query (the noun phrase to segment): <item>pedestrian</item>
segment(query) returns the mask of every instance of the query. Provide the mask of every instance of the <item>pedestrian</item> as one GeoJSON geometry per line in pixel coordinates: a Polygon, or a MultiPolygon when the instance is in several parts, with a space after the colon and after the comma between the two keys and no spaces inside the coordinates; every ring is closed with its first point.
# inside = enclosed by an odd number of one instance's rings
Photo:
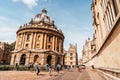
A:
{"type": "Polygon", "coordinates": [[[19,68],[19,66],[17,62],[15,65],[15,70],[18,70],[19,68]]]}
{"type": "Polygon", "coordinates": [[[35,72],[36,70],[36,75],[38,75],[40,71],[40,66],[41,64],[37,62],[34,64],[35,72]]]}
{"type": "Polygon", "coordinates": [[[82,72],[82,66],[80,64],[79,68],[79,72],[82,72]]]}
{"type": "Polygon", "coordinates": [[[45,66],[46,71],[49,71],[49,65],[47,63],[45,66]]]}
{"type": "Polygon", "coordinates": [[[57,64],[56,69],[58,73],[59,73],[61,66],[60,64],[57,64]]]}

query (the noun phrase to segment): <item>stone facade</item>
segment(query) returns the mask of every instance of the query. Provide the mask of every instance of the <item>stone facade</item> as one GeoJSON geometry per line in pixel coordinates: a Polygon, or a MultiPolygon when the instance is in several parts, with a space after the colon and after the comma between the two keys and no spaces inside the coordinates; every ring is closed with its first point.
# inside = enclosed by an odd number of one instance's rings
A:
{"type": "Polygon", "coordinates": [[[87,41],[86,39],[85,45],[83,46],[82,55],[82,63],[86,63],[93,57],[96,52],[96,48],[95,39],[94,37],[91,41],[89,37],[87,41]]]}
{"type": "Polygon", "coordinates": [[[86,63],[84,64],[89,65],[95,65],[93,66],[98,67],[115,68],[120,69],[120,57],[119,59],[120,53],[120,1],[118,0],[93,0],[92,3],[91,9],[93,14],[93,22],[95,38],[96,50],[96,52],[92,58],[86,63]]]}
{"type": "Polygon", "coordinates": [[[64,51],[64,55],[65,53],[64,58],[64,65],[71,66],[71,65],[74,66],[78,64],[78,59],[77,50],[77,46],[70,44],[68,51],[64,51]]]}
{"type": "Polygon", "coordinates": [[[8,44],[4,42],[0,42],[0,64],[9,64],[10,62],[11,57],[11,53],[9,49],[9,44],[8,44]]]}
{"type": "Polygon", "coordinates": [[[30,63],[33,63],[38,62],[42,64],[40,65],[50,64],[48,65],[54,64],[56,65],[57,63],[62,64],[63,64],[63,48],[64,36],[61,30],[58,30],[54,23],[54,22],[47,14],[47,10],[43,9],[41,14],[38,14],[33,18],[31,20],[29,23],[30,24],[25,24],[19,28],[17,32],[16,31],[17,37],[15,49],[13,52],[11,61],[11,65],[13,65],[17,63],[20,65],[26,65],[30,63]]]}

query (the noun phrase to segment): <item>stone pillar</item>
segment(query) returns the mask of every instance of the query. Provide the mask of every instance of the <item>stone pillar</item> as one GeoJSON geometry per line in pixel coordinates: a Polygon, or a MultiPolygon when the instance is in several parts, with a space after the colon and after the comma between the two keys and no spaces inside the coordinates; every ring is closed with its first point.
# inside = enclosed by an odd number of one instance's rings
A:
{"type": "Polygon", "coordinates": [[[37,48],[36,47],[36,35],[37,37],[36,33],[34,33],[34,37],[33,44],[33,49],[37,48]]]}
{"type": "Polygon", "coordinates": [[[25,66],[26,65],[28,65],[30,56],[30,53],[26,54],[25,66]]]}
{"type": "Polygon", "coordinates": [[[24,33],[24,39],[23,44],[23,48],[25,48],[26,38],[26,36],[27,38],[26,33],[24,33]]]}
{"type": "Polygon", "coordinates": [[[30,43],[28,44],[30,44],[29,48],[32,49],[33,38],[33,34],[32,32],[30,39],[30,43]]]}
{"type": "Polygon", "coordinates": [[[57,37],[55,37],[55,51],[57,51],[57,37]]]}
{"type": "Polygon", "coordinates": [[[44,34],[42,32],[41,37],[40,41],[41,39],[40,45],[40,49],[44,49],[41,47],[43,46],[44,38],[44,34]]]}
{"type": "Polygon", "coordinates": [[[23,48],[23,44],[24,38],[24,33],[21,33],[21,37],[20,48],[23,48]]]}
{"type": "Polygon", "coordinates": [[[52,50],[55,50],[55,36],[53,36],[53,39],[52,44],[53,42],[52,46],[52,50]]]}
{"type": "Polygon", "coordinates": [[[46,48],[47,42],[47,34],[45,34],[44,39],[44,49],[48,49],[46,48]]]}

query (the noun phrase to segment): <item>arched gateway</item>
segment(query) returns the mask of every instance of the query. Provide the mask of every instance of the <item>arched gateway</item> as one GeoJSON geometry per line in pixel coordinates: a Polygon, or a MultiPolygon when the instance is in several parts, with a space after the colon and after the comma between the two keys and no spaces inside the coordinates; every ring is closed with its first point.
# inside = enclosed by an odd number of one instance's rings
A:
{"type": "Polygon", "coordinates": [[[17,37],[15,49],[13,52],[12,58],[11,61],[11,65],[15,65],[13,64],[17,63],[21,65],[26,65],[30,63],[33,63],[37,61],[41,63],[41,65],[45,65],[46,63],[51,64],[57,64],[58,62],[62,64],[63,60],[61,55],[63,55],[63,48],[64,36],[61,30],[58,30],[50,16],[48,16],[47,11],[48,10],[44,9],[43,8],[42,13],[37,14],[34,18],[32,18],[30,22],[27,24],[25,24],[21,26],[20,27],[17,31],[16,34],[17,32],[17,37]],[[13,56],[16,55],[16,57],[13,56]],[[17,59],[14,59],[15,58],[17,59]]]}

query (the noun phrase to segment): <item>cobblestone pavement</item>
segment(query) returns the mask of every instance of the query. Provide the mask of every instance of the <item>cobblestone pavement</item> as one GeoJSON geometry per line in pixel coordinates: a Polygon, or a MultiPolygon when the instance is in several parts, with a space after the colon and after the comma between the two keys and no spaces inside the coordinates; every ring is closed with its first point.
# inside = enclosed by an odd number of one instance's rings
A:
{"type": "Polygon", "coordinates": [[[76,69],[71,70],[73,71],[69,71],[65,70],[64,73],[62,70],[59,74],[55,72],[54,71],[53,76],[49,76],[49,73],[47,72],[42,72],[37,76],[36,76],[34,71],[0,71],[0,80],[104,80],[104,78],[99,75],[98,72],[90,69],[83,70],[82,72],[78,72],[78,70],[76,69]]]}
{"type": "Polygon", "coordinates": [[[0,71],[0,80],[48,80],[50,77],[48,73],[49,72],[41,72],[38,76],[34,73],[36,72],[30,71],[0,71]]]}
{"type": "Polygon", "coordinates": [[[76,69],[71,70],[73,71],[67,71],[62,74],[58,74],[60,75],[50,79],[48,80],[91,80],[89,76],[89,75],[86,70],[81,71],[83,72],[78,72],[78,70],[76,69]]]}

